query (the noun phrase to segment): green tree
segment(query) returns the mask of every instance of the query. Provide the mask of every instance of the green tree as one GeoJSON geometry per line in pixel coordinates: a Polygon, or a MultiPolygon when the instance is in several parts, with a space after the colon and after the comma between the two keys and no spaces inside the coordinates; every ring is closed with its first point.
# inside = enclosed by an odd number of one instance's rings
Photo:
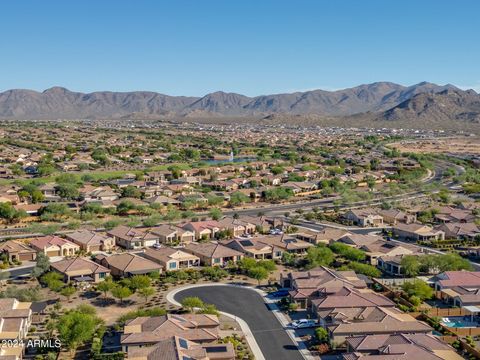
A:
{"type": "Polygon", "coordinates": [[[257,264],[256,260],[250,257],[245,257],[238,261],[237,264],[238,268],[243,272],[247,274],[248,270],[256,266],[257,266],[257,264]]]}
{"type": "Polygon", "coordinates": [[[294,255],[290,253],[286,252],[285,251],[282,255],[282,262],[284,265],[291,266],[295,265],[295,260],[296,260],[294,255]]]}
{"type": "Polygon", "coordinates": [[[371,277],[380,277],[381,275],[381,271],[374,266],[371,265],[352,261],[346,266],[339,269],[345,270],[349,269],[354,271],[357,273],[365,275],[371,277]]]}
{"type": "Polygon", "coordinates": [[[132,295],[132,291],[127,287],[126,287],[118,285],[111,289],[111,292],[112,296],[120,300],[121,303],[123,303],[125,299],[131,296],[132,295]]]}
{"type": "Polygon", "coordinates": [[[14,208],[12,204],[8,202],[2,202],[4,203],[0,203],[0,218],[4,219],[7,223],[13,223],[26,216],[27,214],[23,211],[18,211],[14,208]]]}
{"type": "Polygon", "coordinates": [[[365,252],[361,250],[340,242],[334,242],[328,246],[334,252],[344,257],[349,260],[354,261],[364,261],[366,257],[366,256],[365,252]]]}
{"type": "Polygon", "coordinates": [[[160,272],[158,271],[153,271],[148,274],[148,276],[151,280],[155,282],[160,279],[160,272]]]}
{"type": "Polygon", "coordinates": [[[64,199],[68,199],[73,200],[79,198],[80,195],[78,189],[77,185],[73,183],[61,183],[56,186],[56,190],[59,196],[64,199]]]}
{"type": "Polygon", "coordinates": [[[448,271],[469,270],[473,270],[473,266],[471,264],[468,260],[464,259],[456,253],[451,252],[446,254],[435,257],[435,262],[436,266],[440,272],[448,271]]]}
{"type": "Polygon", "coordinates": [[[404,274],[409,277],[414,277],[418,275],[420,271],[421,264],[417,256],[409,255],[407,255],[402,258],[401,263],[401,267],[403,271],[404,274]]]}
{"type": "Polygon", "coordinates": [[[76,292],[76,288],[72,286],[67,286],[60,290],[60,294],[66,297],[69,302],[71,297],[76,292]]]}
{"type": "Polygon", "coordinates": [[[209,213],[211,218],[214,220],[218,220],[221,219],[222,215],[222,211],[218,208],[212,208],[209,213]]]}
{"type": "Polygon", "coordinates": [[[74,354],[76,349],[81,345],[91,340],[93,337],[99,321],[94,315],[83,313],[79,311],[71,311],[59,317],[56,328],[61,342],[62,340],[62,345],[70,349],[72,355],[74,354]]]}
{"type": "Polygon", "coordinates": [[[120,202],[120,203],[117,207],[117,213],[120,215],[127,215],[130,211],[135,209],[136,208],[134,203],[130,201],[126,200],[124,200],[120,202]]]}
{"type": "Polygon", "coordinates": [[[258,285],[260,285],[261,281],[267,279],[269,275],[269,271],[264,268],[260,266],[255,266],[257,267],[250,268],[248,271],[248,276],[258,281],[258,285]]]}
{"type": "Polygon", "coordinates": [[[44,199],[45,198],[43,193],[39,190],[34,190],[31,194],[31,199],[32,203],[39,203],[43,201],[44,199]]]}
{"type": "Polygon", "coordinates": [[[44,274],[41,279],[42,283],[44,283],[51,290],[55,292],[59,292],[64,286],[63,280],[63,276],[56,272],[52,271],[44,274]]]}
{"type": "Polygon", "coordinates": [[[283,167],[281,166],[275,166],[271,168],[271,172],[275,175],[277,175],[281,174],[285,171],[283,167]]]}
{"type": "Polygon", "coordinates": [[[137,188],[133,186],[129,185],[122,189],[122,194],[121,192],[122,197],[139,198],[143,195],[142,194],[141,191],[137,188]]]}
{"type": "Polygon", "coordinates": [[[66,204],[56,203],[51,203],[46,206],[42,208],[40,212],[41,214],[41,219],[45,221],[59,220],[63,218],[71,215],[72,213],[68,206],[66,204]]]}
{"type": "Polygon", "coordinates": [[[225,270],[218,267],[204,267],[201,271],[203,276],[212,281],[219,281],[219,280],[228,276],[228,272],[225,270]]]}
{"type": "Polygon", "coordinates": [[[115,283],[111,280],[110,276],[103,281],[101,282],[97,285],[97,290],[104,293],[104,299],[108,298],[107,297],[108,292],[112,290],[115,286],[115,283]]]}
{"type": "Polygon", "coordinates": [[[272,272],[276,270],[276,266],[274,261],[272,260],[261,260],[257,262],[257,265],[264,268],[265,269],[269,272],[272,272]]]}
{"type": "Polygon", "coordinates": [[[151,279],[146,275],[134,275],[134,276],[128,279],[128,286],[131,290],[135,291],[140,289],[149,287],[151,284],[151,279]]]}
{"type": "Polygon", "coordinates": [[[41,164],[43,165],[39,165],[37,169],[39,176],[43,176],[42,177],[51,175],[52,174],[55,172],[55,168],[51,165],[49,164],[41,164]]]}
{"type": "Polygon", "coordinates": [[[147,302],[149,297],[153,296],[155,294],[155,290],[153,287],[149,286],[150,287],[144,287],[139,289],[138,291],[139,295],[145,298],[145,302],[147,302]]]}
{"type": "Polygon", "coordinates": [[[237,206],[241,205],[250,201],[250,197],[243,193],[238,191],[233,193],[230,196],[230,201],[229,199],[230,206],[237,206]]]}
{"type": "Polygon", "coordinates": [[[208,205],[213,206],[221,206],[224,202],[224,198],[221,196],[209,195],[207,196],[208,204],[208,205]]]}
{"type": "Polygon", "coordinates": [[[36,278],[39,278],[50,269],[50,262],[48,256],[43,253],[44,252],[39,252],[38,254],[37,252],[36,264],[34,268],[32,270],[32,276],[36,278]]]}
{"type": "Polygon", "coordinates": [[[35,286],[26,288],[19,288],[14,285],[8,287],[0,292],[0,298],[15,298],[22,302],[34,302],[42,300],[42,294],[39,286],[35,286]]]}
{"type": "Polygon", "coordinates": [[[181,304],[184,309],[191,313],[192,312],[193,312],[195,308],[201,308],[204,306],[204,302],[198,297],[185,297],[185,298],[181,300],[181,304]]]}
{"type": "Polygon", "coordinates": [[[329,336],[328,332],[325,328],[321,327],[319,327],[315,329],[315,336],[318,342],[322,344],[330,342],[329,341],[329,336]]]}
{"type": "Polygon", "coordinates": [[[333,263],[334,259],[334,255],[332,251],[328,247],[322,246],[314,246],[316,247],[311,247],[307,250],[307,254],[306,259],[308,268],[312,268],[320,266],[328,266],[333,263]]]}
{"type": "Polygon", "coordinates": [[[264,196],[267,201],[275,202],[279,202],[284,200],[288,200],[290,198],[294,195],[292,190],[288,188],[282,187],[276,187],[278,188],[269,189],[264,192],[264,196]]]}
{"type": "Polygon", "coordinates": [[[425,282],[417,279],[413,281],[405,282],[402,286],[402,290],[410,297],[415,296],[422,301],[432,298],[434,294],[434,290],[425,282]]]}

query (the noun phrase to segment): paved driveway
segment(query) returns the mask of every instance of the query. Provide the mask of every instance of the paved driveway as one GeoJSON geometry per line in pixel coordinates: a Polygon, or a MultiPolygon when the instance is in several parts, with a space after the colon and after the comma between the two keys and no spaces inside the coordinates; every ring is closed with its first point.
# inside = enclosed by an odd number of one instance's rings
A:
{"type": "Polygon", "coordinates": [[[249,326],[266,360],[304,360],[297,348],[296,344],[292,341],[275,316],[268,308],[259,294],[251,290],[239,287],[217,286],[206,286],[183,290],[175,295],[175,300],[180,301],[184,298],[190,296],[197,296],[207,303],[214,304],[219,310],[242,318],[249,326]]]}

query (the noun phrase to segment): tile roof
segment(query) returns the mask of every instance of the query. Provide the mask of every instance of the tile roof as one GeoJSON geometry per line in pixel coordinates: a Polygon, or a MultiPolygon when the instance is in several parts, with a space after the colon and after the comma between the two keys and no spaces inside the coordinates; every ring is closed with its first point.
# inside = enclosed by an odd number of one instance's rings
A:
{"type": "Polygon", "coordinates": [[[101,265],[98,264],[90,260],[85,259],[78,257],[77,258],[64,260],[56,262],[51,264],[51,267],[58,271],[62,273],[67,273],[73,271],[86,270],[92,273],[92,274],[97,273],[110,273],[110,270],[101,265]]]}
{"type": "Polygon", "coordinates": [[[112,267],[124,272],[149,271],[147,270],[153,271],[162,269],[160,265],[152,261],[134,254],[128,253],[123,253],[121,254],[117,254],[105,257],[104,259],[110,268],[112,267]]]}

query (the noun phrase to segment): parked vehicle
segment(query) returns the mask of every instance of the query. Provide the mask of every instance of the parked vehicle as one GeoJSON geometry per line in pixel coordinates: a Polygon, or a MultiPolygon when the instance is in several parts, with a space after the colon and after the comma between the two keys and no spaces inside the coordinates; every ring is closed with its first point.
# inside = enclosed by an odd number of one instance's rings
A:
{"type": "Polygon", "coordinates": [[[318,326],[318,322],[316,320],[310,319],[298,319],[300,320],[296,320],[291,323],[290,326],[291,327],[295,329],[305,328],[316,327],[318,326]]]}
{"type": "Polygon", "coordinates": [[[282,235],[283,233],[284,232],[279,229],[271,229],[269,233],[271,234],[269,235],[282,235]]]}

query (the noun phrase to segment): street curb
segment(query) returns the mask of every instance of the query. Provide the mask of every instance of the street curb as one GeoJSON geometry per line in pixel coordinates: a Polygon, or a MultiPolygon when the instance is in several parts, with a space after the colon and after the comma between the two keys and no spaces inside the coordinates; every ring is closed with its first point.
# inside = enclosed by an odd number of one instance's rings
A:
{"type": "MultiPolygon", "coordinates": [[[[234,284],[207,283],[205,284],[198,284],[188,285],[175,289],[168,293],[166,297],[167,301],[177,306],[182,306],[174,298],[175,295],[180,292],[192,288],[215,286],[222,286],[239,287],[251,290],[258,293],[280,323],[290,338],[297,346],[300,354],[306,360],[311,360],[315,357],[312,355],[303,341],[295,336],[295,330],[287,328],[288,322],[287,320],[278,307],[275,302],[266,298],[266,292],[256,288],[249,286],[238,285],[234,284]]],[[[219,312],[223,315],[227,316],[236,320],[240,325],[247,341],[256,359],[260,360],[265,359],[247,323],[242,319],[234,315],[223,312],[219,312]]]]}
{"type": "MultiPolygon", "coordinates": [[[[266,360],[249,326],[244,320],[239,317],[229,313],[219,311],[219,313],[232,319],[236,321],[240,326],[247,342],[253,354],[257,360],[266,360]]],[[[167,294],[166,298],[168,302],[177,306],[181,306],[181,304],[174,299],[175,295],[180,292],[192,288],[211,286],[236,286],[229,284],[221,284],[215,283],[213,284],[201,284],[189,285],[178,288],[173,290],[167,294]]]]}

